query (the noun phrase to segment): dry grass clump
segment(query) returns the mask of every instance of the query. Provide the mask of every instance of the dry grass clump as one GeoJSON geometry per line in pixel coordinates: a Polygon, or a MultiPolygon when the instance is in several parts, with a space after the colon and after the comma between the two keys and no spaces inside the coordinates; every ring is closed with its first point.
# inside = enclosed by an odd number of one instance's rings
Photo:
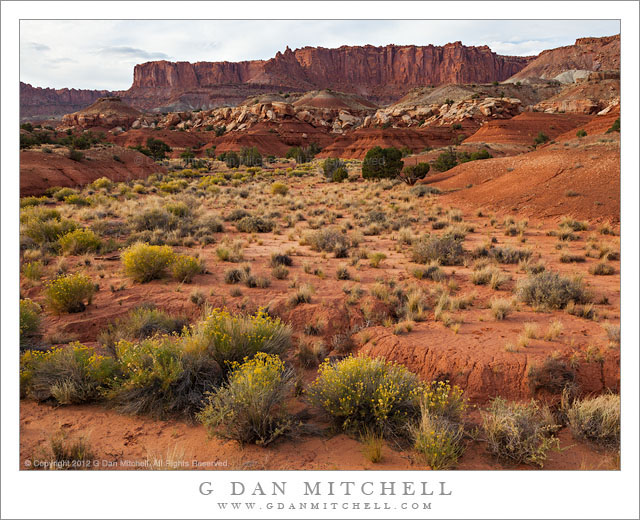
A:
{"type": "Polygon", "coordinates": [[[603,276],[613,275],[615,272],[615,268],[609,264],[605,262],[599,262],[589,268],[589,273],[593,275],[598,275],[603,276]]]}
{"type": "Polygon", "coordinates": [[[605,447],[617,449],[620,445],[620,419],[621,415],[620,396],[616,394],[610,393],[591,398],[574,401],[566,412],[572,433],[576,438],[586,440],[605,447]]]}
{"type": "Polygon", "coordinates": [[[507,274],[502,272],[499,268],[492,266],[486,266],[473,271],[471,275],[471,280],[474,285],[489,285],[492,289],[497,290],[512,278],[507,274]]]}
{"type": "Polygon", "coordinates": [[[310,340],[304,338],[299,341],[298,348],[296,355],[301,367],[307,369],[317,367],[325,357],[327,352],[326,346],[323,341],[318,339],[310,341],[310,340]]]}
{"type": "Polygon", "coordinates": [[[411,258],[413,262],[424,264],[435,261],[439,262],[442,265],[462,265],[464,252],[461,241],[452,237],[445,236],[441,237],[430,237],[426,236],[414,242],[411,258]]]}
{"type": "Polygon", "coordinates": [[[571,279],[550,271],[545,271],[541,273],[530,276],[526,279],[519,281],[517,288],[517,297],[523,302],[539,308],[559,309],[563,309],[572,301],[576,303],[588,303],[589,296],[585,289],[581,277],[575,277],[571,279]]]}
{"type": "Polygon", "coordinates": [[[360,435],[360,439],[362,444],[362,451],[365,459],[373,463],[377,463],[381,461],[383,457],[382,451],[384,444],[384,438],[380,433],[373,430],[367,430],[360,435]]]}
{"type": "Polygon", "coordinates": [[[492,315],[496,320],[504,320],[513,310],[513,304],[511,300],[496,298],[491,300],[490,306],[492,315]]]}
{"type": "Polygon", "coordinates": [[[343,258],[347,257],[349,248],[353,245],[353,241],[345,234],[340,230],[336,228],[328,228],[310,232],[305,234],[301,243],[309,245],[314,251],[333,252],[336,258],[343,258]]]}
{"type": "Polygon", "coordinates": [[[306,303],[311,303],[312,296],[315,291],[312,285],[308,284],[303,284],[295,290],[295,293],[291,294],[288,300],[290,306],[295,306],[306,303]]]}
{"type": "Polygon", "coordinates": [[[542,467],[549,450],[557,445],[557,440],[552,434],[558,429],[548,408],[540,406],[533,401],[528,404],[510,403],[501,398],[495,398],[483,414],[483,422],[482,429],[486,437],[488,451],[499,459],[515,464],[530,464],[542,467]]]}
{"type": "Polygon", "coordinates": [[[611,345],[615,347],[619,347],[621,339],[620,329],[620,325],[611,324],[606,322],[603,326],[607,334],[608,339],[611,345]]]}
{"type": "Polygon", "coordinates": [[[516,264],[522,261],[524,261],[530,258],[532,254],[531,250],[513,248],[508,246],[503,247],[493,247],[488,250],[488,257],[495,259],[498,263],[507,264],[516,264]]]}
{"type": "Polygon", "coordinates": [[[224,244],[217,247],[216,252],[217,257],[222,261],[224,261],[236,263],[241,261],[244,259],[243,246],[243,242],[238,240],[231,243],[224,244]]]}
{"type": "Polygon", "coordinates": [[[272,231],[275,227],[275,223],[273,220],[257,216],[247,216],[239,220],[235,224],[238,231],[248,233],[267,233],[272,231]]]}

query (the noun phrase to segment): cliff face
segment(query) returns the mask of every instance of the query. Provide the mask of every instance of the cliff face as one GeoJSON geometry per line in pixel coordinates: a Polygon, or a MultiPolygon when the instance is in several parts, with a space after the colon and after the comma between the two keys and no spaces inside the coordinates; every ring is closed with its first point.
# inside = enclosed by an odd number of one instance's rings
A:
{"type": "Polygon", "coordinates": [[[154,61],[135,66],[132,86],[127,91],[117,92],[65,89],[60,90],[35,88],[27,84],[21,84],[21,117],[48,117],[76,112],[102,97],[117,95],[125,102],[139,109],[164,111],[214,107],[226,104],[237,104],[248,97],[278,90],[291,91],[303,91],[329,89],[358,94],[372,101],[386,103],[395,101],[415,86],[461,83],[482,83],[505,80],[525,67],[533,58],[496,55],[487,47],[468,47],[456,42],[442,46],[343,46],[335,49],[307,47],[293,51],[289,48],[268,60],[233,62],[180,62],[154,61]]]}
{"type": "Polygon", "coordinates": [[[506,79],[525,67],[532,58],[499,56],[486,47],[467,47],[458,42],[442,46],[390,46],[380,47],[369,46],[353,47],[345,46],[334,49],[307,47],[293,51],[288,48],[269,60],[237,62],[200,62],[196,63],[156,61],[135,66],[132,87],[125,93],[125,98],[139,106],[150,109],[153,103],[162,104],[178,97],[183,93],[191,96],[208,93],[214,98],[220,89],[234,85],[304,90],[324,89],[328,88],[360,94],[372,100],[385,102],[395,100],[415,85],[500,81],[506,79]],[[155,95],[150,96],[149,89],[154,89],[155,95]]]}
{"type": "Polygon", "coordinates": [[[20,118],[43,118],[55,117],[77,111],[91,104],[101,97],[109,96],[110,92],[106,90],[90,90],[64,89],[58,89],[34,87],[29,84],[20,82],[20,118]]]}
{"type": "Polygon", "coordinates": [[[563,72],[571,70],[600,71],[611,71],[620,69],[620,34],[607,37],[597,38],[585,38],[577,39],[574,45],[543,51],[540,55],[512,77],[509,81],[514,81],[529,78],[536,78],[551,79],[563,72]]]}

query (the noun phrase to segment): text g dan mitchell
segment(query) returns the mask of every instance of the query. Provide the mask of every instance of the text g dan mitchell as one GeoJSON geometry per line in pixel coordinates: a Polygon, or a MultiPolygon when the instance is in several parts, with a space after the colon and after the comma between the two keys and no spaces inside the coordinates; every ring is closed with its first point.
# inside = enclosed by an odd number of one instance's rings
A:
{"type": "Polygon", "coordinates": [[[231,481],[216,485],[215,490],[212,482],[205,481],[200,484],[198,489],[200,494],[208,496],[286,496],[289,491],[293,492],[297,495],[334,497],[359,495],[370,496],[445,496],[453,495],[446,481],[431,482],[427,481],[365,481],[361,482],[351,481],[317,481],[289,482],[285,481],[253,482],[231,481]]]}

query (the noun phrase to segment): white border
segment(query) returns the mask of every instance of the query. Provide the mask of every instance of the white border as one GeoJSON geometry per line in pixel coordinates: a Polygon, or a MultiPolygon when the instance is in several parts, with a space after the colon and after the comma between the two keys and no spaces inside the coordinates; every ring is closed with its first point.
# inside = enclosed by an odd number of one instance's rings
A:
{"type": "MultiPolygon", "coordinates": [[[[288,481],[290,487],[303,480],[374,481],[445,480],[454,493],[451,497],[433,497],[431,511],[408,512],[406,517],[402,511],[260,511],[255,514],[263,518],[331,517],[376,518],[638,518],[638,143],[638,2],[339,2],[243,2],[2,2],[2,267],[2,417],[2,518],[220,518],[224,515],[213,506],[220,499],[198,495],[198,486],[203,480],[213,481],[215,489],[222,489],[229,480],[288,481]],[[18,18],[94,18],[104,14],[111,18],[235,18],[248,16],[259,19],[305,18],[309,17],[447,19],[460,14],[472,18],[621,19],[622,49],[622,280],[622,343],[623,449],[622,470],[618,472],[352,472],[105,472],[88,474],[79,472],[18,472],[19,419],[18,410],[18,334],[17,327],[18,275],[18,154],[19,83],[18,18]]],[[[239,511],[228,518],[248,517],[247,511],[239,511]]]]}

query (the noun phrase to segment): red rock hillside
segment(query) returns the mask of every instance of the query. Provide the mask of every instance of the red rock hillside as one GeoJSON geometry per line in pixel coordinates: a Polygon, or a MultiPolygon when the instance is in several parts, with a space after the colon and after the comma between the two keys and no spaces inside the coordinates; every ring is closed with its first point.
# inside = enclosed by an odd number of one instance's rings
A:
{"type": "Polygon", "coordinates": [[[543,51],[540,55],[512,77],[509,81],[513,82],[531,78],[553,79],[557,75],[569,70],[588,71],[620,70],[620,34],[607,37],[597,38],[583,38],[577,39],[574,45],[543,51]]]}
{"type": "Polygon", "coordinates": [[[66,114],[77,111],[91,104],[101,97],[109,96],[110,92],[106,90],[96,90],[58,89],[34,87],[31,84],[20,82],[20,115],[21,119],[35,118],[47,118],[66,114]]]}

